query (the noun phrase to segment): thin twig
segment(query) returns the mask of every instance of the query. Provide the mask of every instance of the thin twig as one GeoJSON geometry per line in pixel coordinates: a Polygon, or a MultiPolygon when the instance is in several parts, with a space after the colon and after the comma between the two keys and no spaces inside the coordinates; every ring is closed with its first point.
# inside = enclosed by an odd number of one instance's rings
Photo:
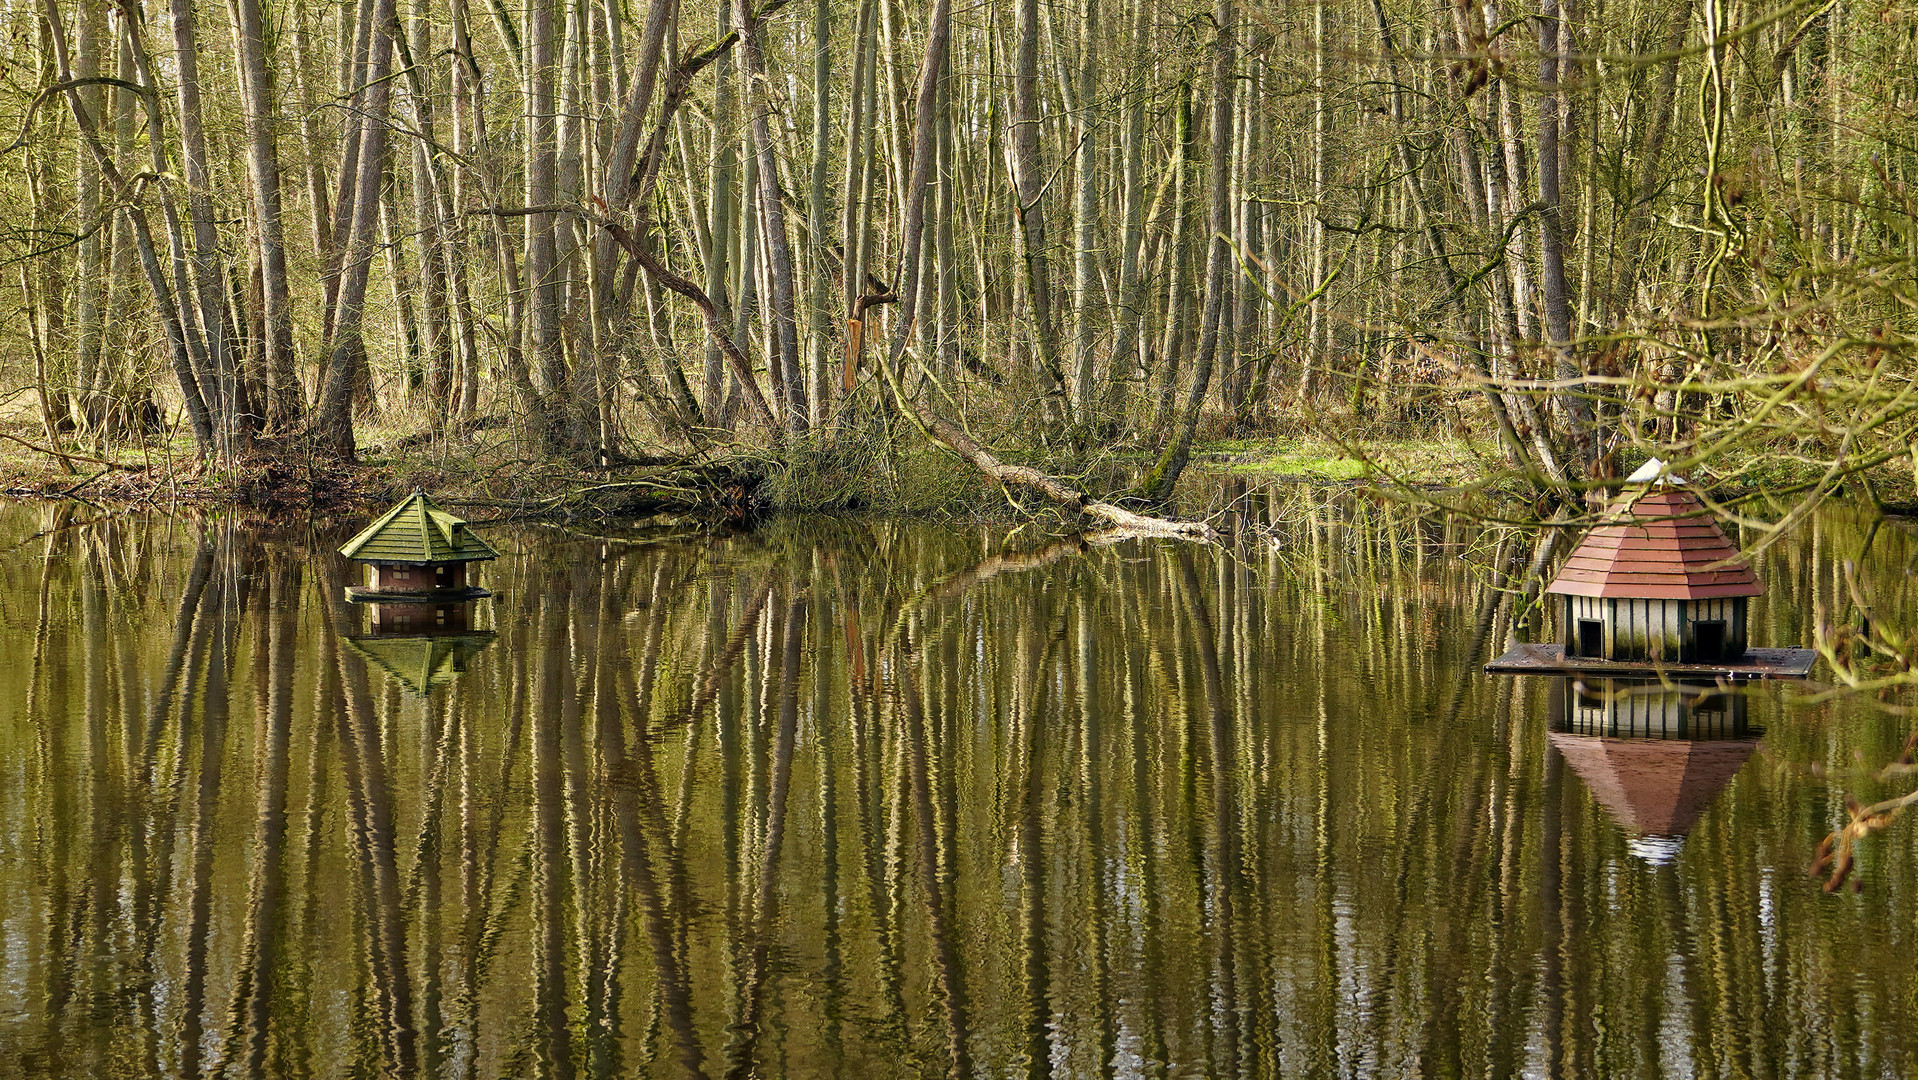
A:
{"type": "Polygon", "coordinates": [[[143,472],[148,467],[144,465],[128,465],[82,454],[64,452],[35,444],[10,433],[0,432],[0,438],[6,438],[36,452],[44,454],[67,461],[79,461],[104,466],[107,471],[115,470],[131,472],[143,472]]]}

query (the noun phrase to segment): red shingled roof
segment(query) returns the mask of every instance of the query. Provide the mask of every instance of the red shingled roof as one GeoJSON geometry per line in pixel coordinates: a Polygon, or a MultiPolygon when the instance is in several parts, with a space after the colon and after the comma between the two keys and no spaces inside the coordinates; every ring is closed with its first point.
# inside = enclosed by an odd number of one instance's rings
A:
{"type": "Polygon", "coordinates": [[[1659,487],[1624,497],[1613,505],[1611,520],[1594,528],[1546,590],[1553,593],[1585,596],[1657,599],[1691,599],[1759,595],[1763,590],[1750,567],[1738,557],[1738,548],[1726,537],[1696,497],[1683,489],[1659,487]]]}

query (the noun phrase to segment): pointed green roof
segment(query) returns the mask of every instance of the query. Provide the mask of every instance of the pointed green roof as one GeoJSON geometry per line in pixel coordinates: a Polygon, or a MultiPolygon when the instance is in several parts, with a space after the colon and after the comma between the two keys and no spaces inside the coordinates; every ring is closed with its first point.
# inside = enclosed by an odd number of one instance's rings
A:
{"type": "Polygon", "coordinates": [[[371,524],[338,550],[344,557],[364,562],[426,564],[463,562],[496,559],[498,552],[472,532],[465,522],[441,509],[418,490],[371,524]]]}
{"type": "Polygon", "coordinates": [[[433,687],[448,683],[465,671],[471,659],[490,645],[497,635],[489,630],[458,635],[393,637],[367,636],[347,639],[347,645],[370,663],[382,668],[415,693],[425,694],[433,687]]]}

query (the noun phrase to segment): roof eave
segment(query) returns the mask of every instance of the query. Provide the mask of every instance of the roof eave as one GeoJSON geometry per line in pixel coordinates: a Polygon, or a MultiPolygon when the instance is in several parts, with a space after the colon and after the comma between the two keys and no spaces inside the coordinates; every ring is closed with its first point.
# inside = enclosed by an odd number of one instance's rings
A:
{"type": "Polygon", "coordinates": [[[1554,580],[1544,591],[1551,594],[1614,599],[1679,600],[1728,598],[1763,595],[1763,586],[1757,582],[1696,585],[1659,585],[1647,586],[1641,583],[1609,582],[1573,582],[1554,580]]]}
{"type": "Polygon", "coordinates": [[[353,561],[383,565],[427,566],[487,561],[499,558],[499,552],[475,534],[463,522],[433,505],[423,492],[416,491],[377,519],[337,550],[341,555],[353,561]],[[398,547],[416,547],[417,557],[396,557],[391,554],[365,555],[366,548],[383,538],[398,547]],[[446,552],[437,556],[434,551],[434,538],[437,534],[446,552]],[[417,529],[417,539],[404,534],[407,528],[417,529]],[[385,537],[389,529],[397,529],[399,535],[385,537]],[[409,522],[402,520],[410,510],[415,515],[409,522]]]}
{"type": "Polygon", "coordinates": [[[377,565],[434,566],[495,560],[499,556],[494,555],[463,555],[423,559],[384,557],[349,557],[356,561],[377,565]]]}

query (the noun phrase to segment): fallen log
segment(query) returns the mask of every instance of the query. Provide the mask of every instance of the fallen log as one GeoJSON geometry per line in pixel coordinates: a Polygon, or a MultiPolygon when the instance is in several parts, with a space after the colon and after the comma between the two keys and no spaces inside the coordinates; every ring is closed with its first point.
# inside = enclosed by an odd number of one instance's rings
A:
{"type": "MultiPolygon", "coordinates": [[[[1030,467],[1004,463],[973,439],[960,426],[949,421],[928,406],[904,394],[891,364],[883,361],[879,365],[891,397],[897,407],[912,419],[929,440],[962,459],[1004,489],[1016,486],[1035,493],[1059,505],[1064,510],[1098,520],[1129,535],[1211,540],[1217,536],[1211,526],[1203,522],[1173,520],[1137,513],[1111,503],[1092,499],[1056,478],[1030,467]]],[[[928,372],[927,381],[936,383],[928,372]]]]}

